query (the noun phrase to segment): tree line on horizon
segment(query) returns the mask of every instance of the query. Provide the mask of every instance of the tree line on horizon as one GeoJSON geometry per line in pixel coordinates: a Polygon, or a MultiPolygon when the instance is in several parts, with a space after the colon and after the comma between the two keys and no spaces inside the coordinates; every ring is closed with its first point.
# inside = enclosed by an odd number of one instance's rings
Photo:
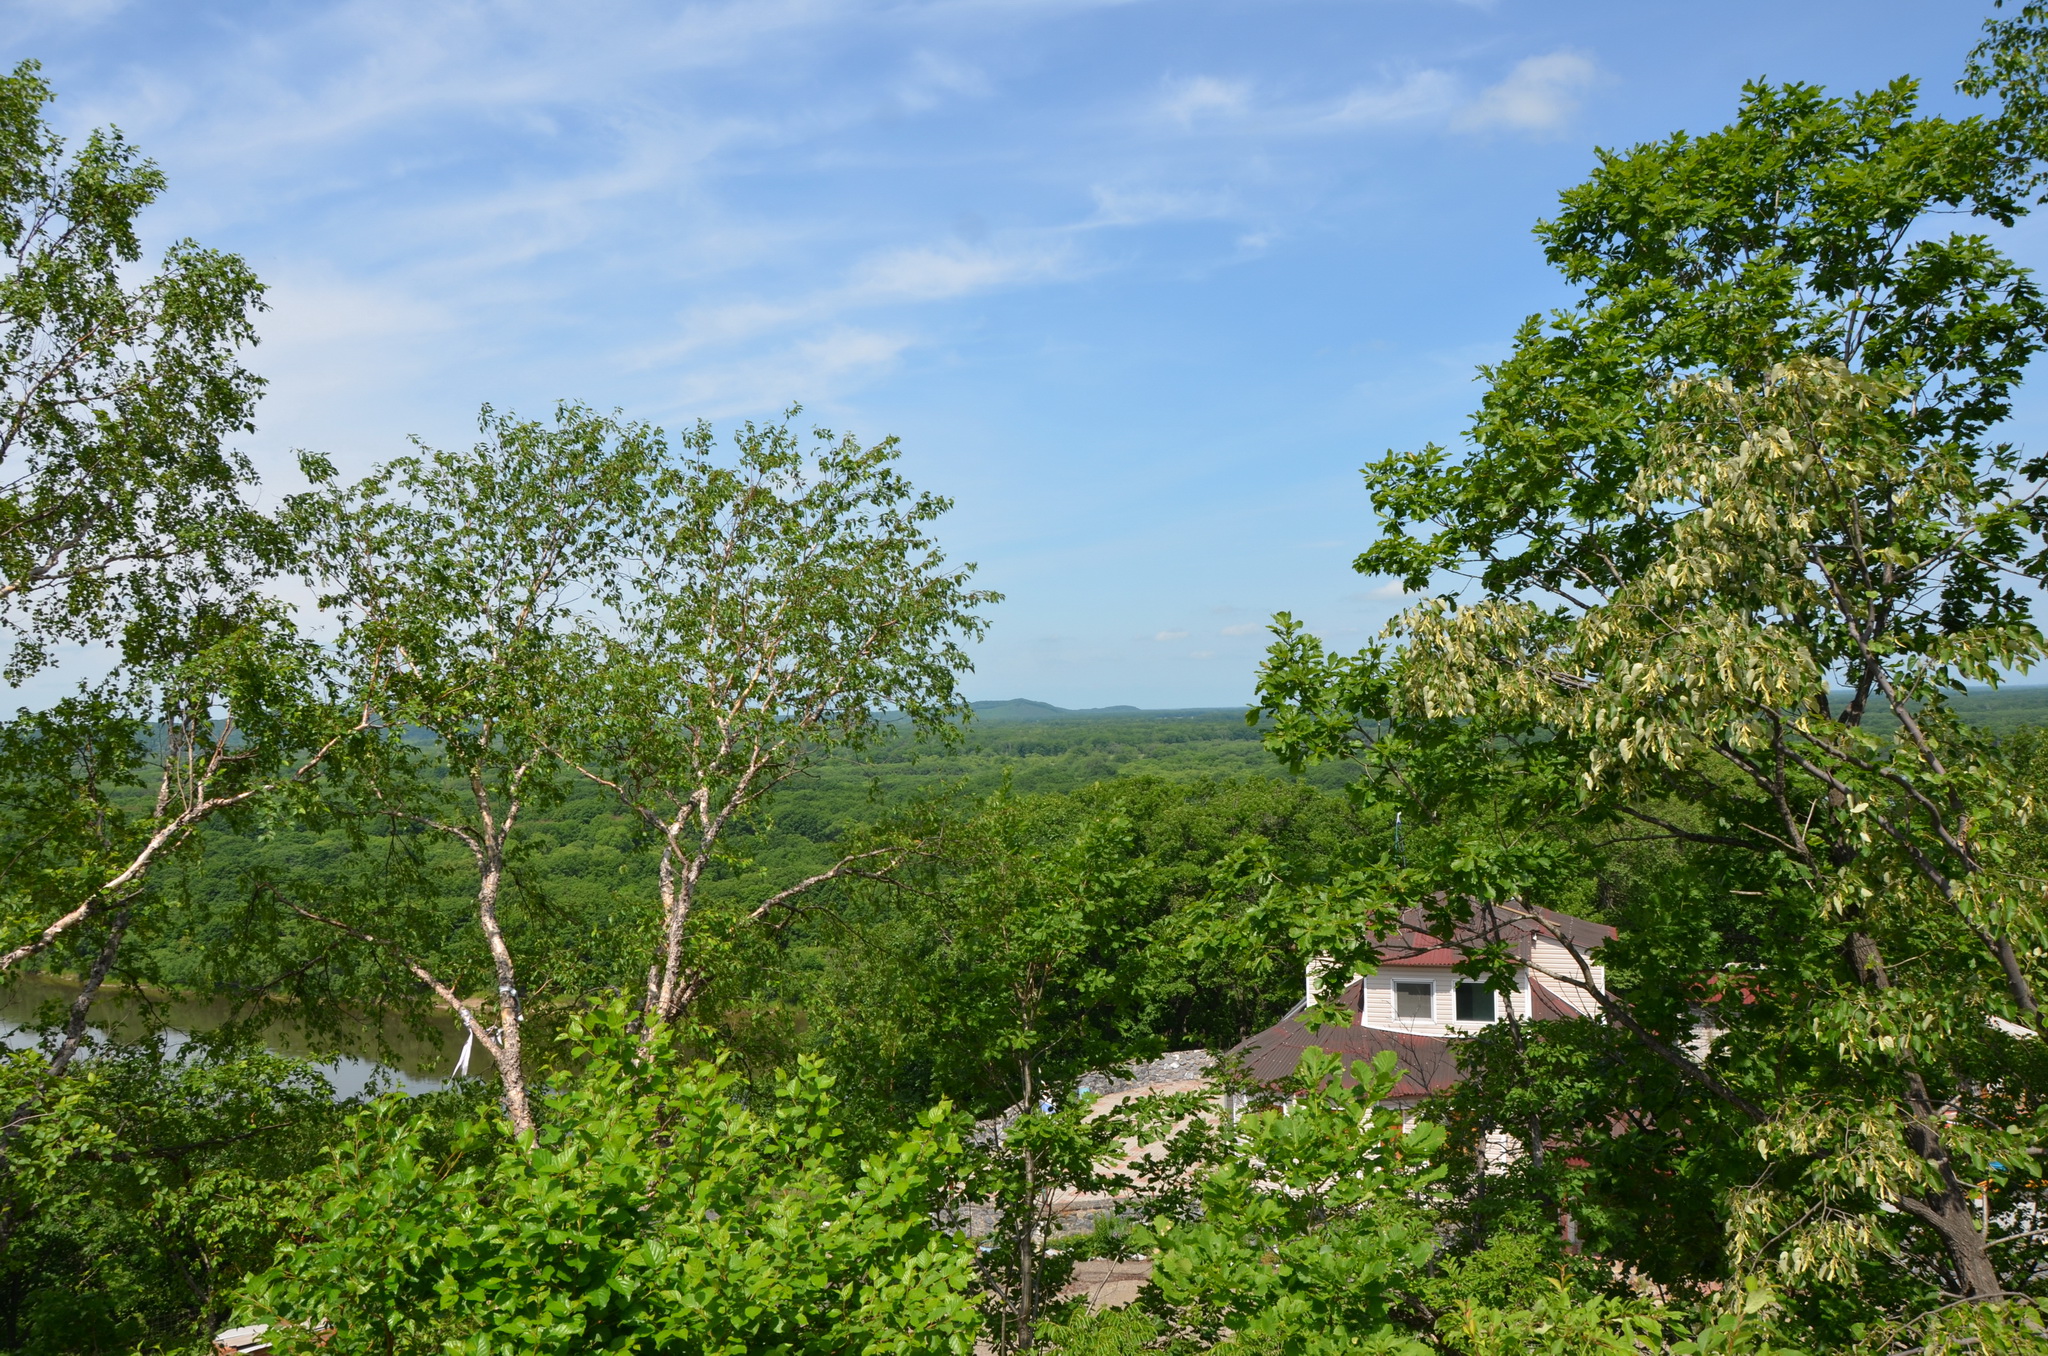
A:
{"type": "MultiPolygon", "coordinates": [[[[2048,736],[1964,720],[1965,693],[2048,659],[2032,600],[2048,574],[2048,459],[2011,439],[2014,393],[2048,338],[2048,298],[1993,237],[2048,198],[2048,4],[1994,13],[1957,83],[1981,113],[1928,114],[1913,78],[1843,97],[1800,83],[1746,85],[1729,126],[1604,152],[1536,235],[1577,300],[1518,329],[1458,450],[1391,451],[1364,468],[1376,530],[1356,569],[1401,580],[1413,600],[1373,645],[1346,655],[1279,614],[1244,732],[1272,758],[1263,773],[1091,756],[1039,787],[961,756],[967,650],[995,600],[934,536],[947,504],[901,476],[894,446],[782,421],[670,431],[571,403],[538,420],[484,406],[470,448],[416,447],[353,481],[304,453],[305,490],[262,512],[235,438],[254,427],[260,282],[241,259],[185,240],[145,268],[134,225],[165,179],[113,130],[63,144],[33,62],[0,79],[0,375],[0,671],[16,688],[84,645],[112,658],[66,696],[0,723],[0,978],[62,976],[35,1047],[0,1052],[0,1349],[28,1352],[198,1351],[230,1324],[264,1324],[277,1352],[720,1352],[1238,1356],[2031,1352],[2047,1348],[2048,736]],[[1083,1081],[1176,1048],[1224,1049],[1288,1012],[1313,964],[1366,974],[1403,913],[1451,937],[1477,910],[1540,906],[1614,925],[1593,1020],[1497,1023],[1459,1045],[1460,1083],[1408,1116],[1386,1107],[1399,1067],[1309,1052],[1291,1078],[1096,1106],[1083,1081]],[[256,1033],[282,1016],[331,1049],[368,1012],[460,1023],[475,1074],[430,1094],[337,1099],[311,1063],[263,1051],[256,1033]],[[117,1040],[93,1014],[114,990],[225,998],[238,1016],[216,1032],[117,1040]],[[1143,1256],[1151,1279],[1126,1310],[1062,1298],[1078,1262],[1143,1256]],[[891,793],[873,771],[915,755],[962,772],[891,793]],[[1120,1203],[1076,1233],[1054,1207],[1074,1191],[1120,1203]]],[[[1513,958],[1474,944],[1459,973],[1504,990],[1513,958]]]]}

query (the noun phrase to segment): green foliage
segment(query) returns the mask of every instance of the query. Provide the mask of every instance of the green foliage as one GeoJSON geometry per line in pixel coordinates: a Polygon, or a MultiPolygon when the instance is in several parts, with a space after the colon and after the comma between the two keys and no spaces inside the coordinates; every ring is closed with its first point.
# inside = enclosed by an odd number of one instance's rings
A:
{"type": "Polygon", "coordinates": [[[1178,1222],[1162,1216],[1140,1242],[1154,1253],[1158,1301],[1178,1326],[1211,1343],[1226,1329],[1290,1356],[1329,1352],[1425,1353],[1428,1347],[1402,1329],[1396,1310],[1437,1246],[1422,1206],[1442,1172],[1427,1165],[1442,1140],[1441,1130],[1422,1121],[1404,1128],[1402,1112],[1381,1106],[1402,1075],[1389,1052],[1343,1069],[1337,1057],[1311,1048],[1297,1069],[1298,1093],[1285,1107],[1247,1113],[1230,1130],[1226,1157],[1200,1183],[1200,1217],[1178,1222]]]}
{"type": "Polygon", "coordinates": [[[1069,1356],[1136,1356],[1156,1349],[1162,1326],[1157,1319],[1139,1308],[1091,1310],[1083,1306],[1064,1319],[1045,1323],[1039,1330],[1038,1339],[1040,1347],[1069,1356]]]}
{"type": "Polygon", "coordinates": [[[1769,1290],[1753,1285],[1733,1292],[1726,1310],[1705,1319],[1681,1314],[1653,1301],[1577,1295],[1561,1283],[1526,1305],[1504,1310],[1467,1303],[1441,1326],[1447,1349],[1471,1356],[1649,1356],[1802,1356],[1801,1349],[1782,1343],[1773,1321],[1775,1298],[1769,1290]]]}
{"type": "Polygon", "coordinates": [[[308,1190],[276,1268],[251,1286],[244,1312],[277,1328],[285,1348],[336,1352],[521,1352],[566,1346],[602,1351],[968,1353],[977,1324],[968,1244],[934,1223],[960,1146],[945,1108],[931,1110],[866,1158],[850,1152],[837,1129],[829,1078],[806,1066],[771,1089],[746,1089],[729,1070],[686,1058],[671,1026],[635,1036],[618,1008],[572,1025],[573,1067],[549,1093],[536,1140],[516,1140],[496,1117],[469,1123],[444,1142],[397,1100],[378,1105],[339,1146],[334,1167],[308,1190]]]}
{"type": "Polygon", "coordinates": [[[1361,842],[1384,842],[1337,799],[1296,784],[1261,779],[1180,783],[1133,776],[1061,796],[1000,797],[981,805],[927,809],[942,820],[919,831],[938,849],[894,884],[868,883],[791,932],[798,973],[788,999],[809,1014],[817,1049],[904,1107],[944,1097],[984,1116],[1024,1099],[1016,1055],[1027,1050],[1035,1062],[1034,1083],[1064,1103],[1079,1076],[1171,1048],[1227,1046],[1266,1026],[1297,1000],[1308,954],[1286,937],[1215,946],[1219,879],[1237,879],[1236,856],[1249,842],[1305,878],[1361,842]]]}
{"type": "Polygon", "coordinates": [[[98,1049],[48,1092],[49,1060],[39,1051],[10,1051],[0,1063],[0,1106],[36,1106],[37,1114],[6,1132],[7,1173],[0,1183],[5,1248],[0,1263],[0,1347],[28,1353],[180,1350],[221,1326],[243,1277],[268,1266],[297,1176],[315,1168],[343,1119],[325,1082],[296,1061],[230,1050],[169,1055],[160,1042],[98,1049]]]}
{"type": "Polygon", "coordinates": [[[263,291],[241,260],[181,241],[152,275],[138,269],[137,215],[163,192],[163,175],[114,132],[94,132],[70,155],[44,118],[52,92],[29,62],[0,79],[0,236],[8,255],[0,277],[0,460],[8,465],[0,498],[0,624],[9,634],[0,675],[17,684],[48,661],[53,643],[111,642],[112,669],[42,712],[22,712],[0,732],[0,861],[0,974],[52,948],[116,960],[119,933],[153,901],[152,873],[187,851],[202,823],[287,793],[337,733],[320,656],[292,631],[285,607],[255,587],[290,555],[287,535],[240,499],[253,473],[226,441],[246,428],[261,383],[238,365],[263,291]]]}
{"type": "MultiPolygon", "coordinates": [[[[2034,282],[1980,236],[1929,232],[1928,214],[1955,209],[2010,223],[2041,181],[2025,82],[2039,83],[2039,11],[1980,50],[1971,93],[2012,95],[2004,113],[1957,121],[1921,116],[1911,81],[1841,101],[1806,86],[1751,86],[1731,127],[1611,154],[1538,233],[1582,301],[1521,331],[1511,359],[1491,370],[1468,456],[1391,454],[1366,472],[1386,532],[1357,562],[1423,592],[1443,569],[1479,580],[1476,590],[1422,600],[1359,656],[1334,656],[1282,615],[1261,684],[1269,745],[1296,764],[1356,759],[1360,802],[1401,807],[1420,824],[1427,874],[1380,882],[1395,903],[1443,890],[1430,918],[1440,933],[1463,912],[1550,903],[1574,888],[1623,932],[1606,957],[1605,1029],[1502,1030],[1473,1043],[1471,1081],[1446,1106],[1467,1159],[1495,1131],[1523,1141],[1523,1158],[1496,1176],[1470,1168],[1466,1225],[1476,1233],[1570,1208],[1595,1245],[1681,1287],[1731,1268],[1776,1277],[1789,1312],[1822,1343],[1847,1342],[1861,1323],[1935,1309],[1947,1293],[1988,1301],[2040,1277],[2025,1231],[1993,1244],[1979,1218],[2030,1221],[2039,1203],[2013,1172],[2043,1145],[2039,986],[2047,977],[2033,788],[1948,706],[1951,695],[2044,657],[2022,580],[2042,578],[2043,501],[2025,482],[2048,471],[1990,438],[2048,321],[2034,282]]],[[[1544,982],[1596,988],[1571,965],[1544,982]]]]}
{"type": "Polygon", "coordinates": [[[226,440],[248,429],[261,381],[238,364],[239,351],[254,343],[253,314],[261,309],[263,289],[240,258],[183,240],[170,247],[154,274],[138,279],[132,266],[142,258],[135,220],[164,190],[163,174],[112,130],[94,130],[70,156],[44,117],[52,92],[32,61],[0,78],[0,240],[8,261],[0,274],[0,459],[7,467],[0,499],[0,622],[12,635],[3,671],[14,682],[48,661],[52,642],[116,639],[130,650],[149,650],[160,633],[183,631],[193,603],[286,556],[286,538],[239,497],[254,475],[226,440]]]}
{"type": "Polygon", "coordinates": [[[1952,120],[1920,114],[1916,82],[1907,79],[1842,100],[1809,85],[1748,85],[1736,120],[1721,130],[1602,153],[1593,176],[1562,196],[1560,214],[1536,229],[1548,259],[1584,293],[1576,306],[1523,323],[1510,358],[1482,372],[1488,386],[1471,429],[1472,453],[1455,461],[1440,447],[1387,456],[1366,471],[1383,536],[1357,560],[1361,572],[1396,575],[1421,592],[1435,571],[1473,566],[1490,592],[1532,586],[1580,592],[1636,575],[1660,547],[1667,519],[1624,509],[1673,378],[1705,372],[1748,385],[1793,358],[1824,356],[1899,383],[1909,392],[1908,438],[1975,445],[2004,417],[2026,362],[2042,345],[2048,310],[2030,276],[1980,234],[1933,232],[1930,217],[1957,211],[2007,225],[2026,211],[2035,162],[2014,152],[2006,123],[1980,118],[1952,120]]]}
{"type": "MultiPolygon", "coordinates": [[[[163,180],[112,133],[65,157],[32,65],[0,81],[0,235],[10,247],[0,368],[16,470],[0,500],[0,610],[17,679],[58,640],[119,639],[122,669],[105,685],[0,727],[0,969],[34,961],[87,978],[40,1053],[0,1062],[0,1344],[31,1351],[188,1345],[238,1292],[287,1350],[967,1353],[990,1317],[997,1347],[1289,1356],[1358,1351],[1661,1353],[2038,1349],[2048,1064],[2041,741],[1990,739],[1963,691],[2047,656],[2023,581],[2048,580],[2048,507],[2022,483],[2048,470],[1994,441],[2023,369],[2048,338],[2048,301],[1983,234],[1934,229],[1935,214],[2010,225],[2048,182],[2048,5],[1993,22],[1960,87],[1999,103],[1979,118],[1925,117],[1911,80],[1841,100],[1808,85],[1750,85],[1730,127],[1608,153],[1537,233],[1580,300],[1524,327],[1488,380],[1468,454],[1391,453],[1366,471],[1384,533],[1357,562],[1420,591],[1453,569],[1479,589],[1422,602],[1359,656],[1333,655],[1283,613],[1253,713],[1067,713],[1003,702],[969,725],[956,682],[988,601],[931,536],[945,503],[901,479],[894,445],[747,424],[724,459],[703,424],[677,436],[565,405],[551,425],[485,414],[476,448],[403,457],[349,488],[309,457],[314,489],[269,523],[239,503],[249,469],[228,447],[259,387],[236,363],[262,293],[239,261],[181,243],[141,282],[133,220],[163,180]],[[1312,1051],[1280,1104],[1228,1115],[1199,1095],[1097,1111],[1084,1080],[1169,1047],[1234,1044],[1294,1004],[1304,970],[1364,971],[1399,910],[1419,908],[1434,932],[1540,905],[1616,923],[1599,1021],[1501,1022],[1460,1048],[1463,1084],[1405,1121],[1392,1056],[1350,1067],[1312,1051]],[[253,1000],[289,992],[330,1024],[354,1001],[455,1010],[504,1075],[504,1112],[480,1085],[342,1115],[304,1070],[228,1050],[184,1060],[87,1041],[93,995],[106,978],[160,977],[253,1000]],[[1048,1302],[1076,1257],[1141,1249],[1157,1261],[1146,1309],[1116,1315],[1048,1302]],[[343,625],[333,647],[307,645],[252,587],[292,540],[343,625]],[[1138,1192],[1151,1224],[1051,1244],[1059,1192],[1138,1192]],[[559,1020],[571,1039],[552,1062],[528,1047],[559,1020]]],[[[1506,986],[1521,958],[1475,946],[1459,970],[1506,986]]],[[[1540,978],[1596,993],[1589,965],[1540,978]]]]}
{"type": "Polygon", "coordinates": [[[1064,1188],[1104,1190],[1115,1184],[1102,1165],[1116,1154],[1124,1131],[1118,1119],[1090,1117],[1078,1087],[1082,1076],[1158,1052],[1143,1030],[1151,863],[1138,849],[1132,822],[1118,813],[1066,817],[1058,806],[999,799],[967,818],[939,814],[916,829],[914,838],[937,849],[921,871],[876,887],[885,897],[868,911],[883,916],[885,944],[867,944],[844,979],[858,983],[862,998],[838,997],[836,1012],[850,1014],[872,1007],[891,1015],[893,1030],[873,1033],[909,1045],[937,1089],[957,1090],[963,1105],[984,1116],[1007,1112],[978,1146],[968,1190],[995,1211],[997,1244],[983,1260],[1001,1345],[1029,1345],[1036,1312],[1064,1279],[1065,1264],[1044,1255],[1052,1192],[1064,1188]]]}
{"type": "Polygon", "coordinates": [[[479,442],[463,452],[431,451],[393,461],[352,487],[334,486],[330,466],[306,464],[317,489],[291,499],[287,516],[305,544],[304,568],[341,624],[336,646],[350,694],[377,739],[330,775],[330,810],[351,821],[375,875],[338,891],[331,882],[287,882],[290,910],[392,954],[397,970],[431,989],[498,1068],[514,1125],[530,1131],[534,1118],[521,1029],[526,1016],[518,958],[500,909],[510,838],[524,809],[559,799],[557,753],[578,702],[579,651],[571,642],[591,592],[610,588],[639,540],[665,450],[658,431],[564,404],[550,426],[482,410],[479,442]],[[459,969],[428,970],[422,936],[437,940],[431,890],[417,883],[447,861],[409,850],[416,834],[443,839],[473,884],[478,940],[459,969]],[[460,999],[481,989],[490,994],[491,1026],[460,999]],[[359,826],[380,821],[388,831],[373,843],[359,826]],[[312,908],[291,896],[315,891],[312,908]]]}
{"type": "MultiPolygon", "coordinates": [[[[718,930],[699,917],[697,888],[735,824],[761,814],[779,788],[836,750],[862,750],[879,735],[887,711],[897,732],[945,741],[969,708],[955,688],[956,674],[971,666],[961,645],[986,630],[978,610],[1001,596],[967,587],[974,567],[950,568],[928,530],[950,502],[913,489],[894,467],[899,454],[892,439],[870,447],[816,429],[812,451],[786,426],[749,424],[736,432],[733,464],[720,464],[709,424],[683,436],[680,457],[648,477],[649,510],[634,526],[640,558],[600,587],[613,614],[580,633],[579,720],[553,744],[556,755],[614,794],[656,843],[660,937],[645,1005],[657,1021],[676,1021],[724,967],[713,960],[718,930]]],[[[808,891],[845,875],[883,872],[903,855],[901,846],[885,844],[852,853],[723,923],[726,932],[773,924],[808,891]]]]}

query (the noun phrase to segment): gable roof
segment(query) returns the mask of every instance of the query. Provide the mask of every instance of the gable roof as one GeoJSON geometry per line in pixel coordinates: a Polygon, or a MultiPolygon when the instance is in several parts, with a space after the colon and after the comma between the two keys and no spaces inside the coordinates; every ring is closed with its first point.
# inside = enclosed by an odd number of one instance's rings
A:
{"type": "MultiPolygon", "coordinates": [[[[1474,901],[1470,918],[1458,927],[1449,942],[1429,931],[1425,911],[1420,908],[1405,909],[1396,932],[1380,939],[1381,965],[1395,967],[1448,967],[1463,961],[1466,949],[1505,942],[1516,959],[1526,964],[1539,937],[1563,943],[1588,954],[1618,935],[1614,927],[1514,901],[1496,905],[1474,901]]],[[[1447,897],[1439,893],[1440,904],[1447,897]]]]}
{"type": "MultiPolygon", "coordinates": [[[[1364,981],[1358,978],[1343,990],[1335,1005],[1349,1015],[1349,1022],[1312,1031],[1294,1014],[1227,1050],[1255,1083],[1271,1085],[1293,1074],[1305,1049],[1314,1046],[1338,1055],[1346,1064],[1392,1050],[1403,1076],[1389,1096],[1394,1100],[1408,1100],[1449,1090],[1461,1080],[1456,1058],[1457,1037],[1427,1035],[1365,1026],[1363,1021],[1364,981]]],[[[1564,942],[1586,954],[1618,935],[1613,927],[1534,906],[1476,904],[1471,919],[1457,929],[1450,945],[1425,930],[1426,920],[1421,908],[1404,911],[1397,933],[1380,941],[1382,967],[1450,967],[1464,959],[1465,947],[1505,942],[1519,962],[1528,964],[1538,938],[1564,942]]],[[[1528,974],[1531,1020],[1575,1020],[1585,1016],[1532,974],[1528,974]]]]}

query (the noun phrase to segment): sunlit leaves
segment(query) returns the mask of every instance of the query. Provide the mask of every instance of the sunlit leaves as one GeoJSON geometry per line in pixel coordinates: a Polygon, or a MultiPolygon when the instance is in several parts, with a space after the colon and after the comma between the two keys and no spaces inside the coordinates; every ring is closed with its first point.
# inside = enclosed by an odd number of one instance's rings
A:
{"type": "Polygon", "coordinates": [[[1441,1129],[1423,1122],[1404,1126],[1403,1112],[1380,1105],[1403,1075],[1390,1052],[1345,1068],[1336,1056],[1311,1048],[1297,1070],[1298,1095],[1286,1107],[1246,1113],[1222,1133],[1223,1159],[1200,1179],[1200,1218],[1179,1222],[1161,1218],[1142,1240],[1155,1256],[1154,1282],[1164,1305],[1184,1330],[1212,1341],[1224,1329],[1253,1336],[1287,1356],[1360,1351],[1419,1356],[1429,1349],[1395,1322],[1392,1309],[1436,1251],[1436,1241],[1420,1206],[1441,1174],[1428,1160],[1443,1140],[1441,1129]]]}
{"type": "Polygon", "coordinates": [[[313,1188],[277,1268],[249,1291],[248,1313],[276,1324],[281,1347],[338,1352],[524,1352],[572,1345],[593,1350],[661,1352],[867,1352],[890,1356],[967,1356],[977,1327],[969,1247],[934,1223],[961,1146],[944,1109],[925,1114],[866,1156],[844,1144],[829,1081],[812,1064],[750,1092],[730,1070],[689,1060],[667,1027],[642,1041],[615,1011],[573,1027],[574,1067],[548,1097],[541,1131],[530,1152],[493,1119],[463,1127],[451,1143],[393,1101],[365,1115],[358,1140],[340,1145],[333,1169],[313,1188]],[[332,1333],[308,1332],[317,1319],[332,1333]]]}

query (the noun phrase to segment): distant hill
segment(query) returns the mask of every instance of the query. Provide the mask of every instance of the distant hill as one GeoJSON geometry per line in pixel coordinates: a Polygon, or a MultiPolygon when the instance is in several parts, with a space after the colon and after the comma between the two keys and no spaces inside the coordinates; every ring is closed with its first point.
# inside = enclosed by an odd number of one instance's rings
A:
{"type": "Polygon", "coordinates": [[[976,724],[998,724],[1016,722],[1066,722],[1096,719],[1207,720],[1225,716],[1241,719],[1244,707],[1165,709],[1145,709],[1130,705],[1118,705],[1095,708],[1068,709],[1029,699],[1015,698],[1009,700],[972,702],[976,724]]]}
{"type": "Polygon", "coordinates": [[[2024,725],[2048,725],[2048,685],[2027,685],[1975,691],[1954,700],[1954,708],[1964,719],[1997,733],[2004,733],[2024,725]]]}
{"type": "MultiPolygon", "coordinates": [[[[2029,684],[1991,689],[1979,689],[1951,699],[1953,708],[1963,720],[1995,734],[2004,734],[2029,725],[2048,726],[2048,685],[2029,684]]],[[[1867,727],[1879,732],[1888,732],[1896,726],[1889,712],[1874,712],[1867,727]]],[[[1838,694],[1838,701],[1847,701],[1847,692],[1838,694]]]]}
{"type": "MultiPolygon", "coordinates": [[[[1215,728],[1219,735],[1232,741],[1256,736],[1238,728],[1246,707],[1151,709],[1128,705],[1070,709],[1026,698],[973,702],[973,729],[1019,724],[1083,726],[1106,723],[1128,726],[1202,725],[1215,728]]],[[[1996,733],[2004,733],[2028,725],[2048,725],[2048,684],[2027,684],[1976,690],[1952,700],[1955,709],[1966,721],[1996,733]]],[[[1873,729],[1888,730],[1894,725],[1888,713],[1874,713],[1869,723],[1873,729]]],[[[1847,693],[1840,693],[1837,700],[1847,700],[1847,693]]]]}

